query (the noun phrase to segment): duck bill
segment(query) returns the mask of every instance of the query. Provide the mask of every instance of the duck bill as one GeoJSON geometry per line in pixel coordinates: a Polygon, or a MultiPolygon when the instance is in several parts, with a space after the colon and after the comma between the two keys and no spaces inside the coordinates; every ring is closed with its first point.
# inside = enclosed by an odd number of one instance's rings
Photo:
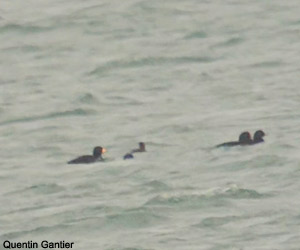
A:
{"type": "Polygon", "coordinates": [[[108,151],[104,148],[102,148],[102,153],[104,153],[108,151]]]}

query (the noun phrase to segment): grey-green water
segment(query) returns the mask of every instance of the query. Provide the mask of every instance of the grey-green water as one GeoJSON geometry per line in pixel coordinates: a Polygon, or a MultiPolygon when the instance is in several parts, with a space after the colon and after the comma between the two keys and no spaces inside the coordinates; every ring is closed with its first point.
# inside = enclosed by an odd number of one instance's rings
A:
{"type": "Polygon", "coordinates": [[[196,249],[221,250],[300,249],[299,151],[300,145],[299,76],[300,6],[298,1],[206,1],[186,0],[154,1],[139,0],[117,1],[61,1],[3,0],[0,6],[0,187],[0,249],[5,239],[12,242],[37,241],[73,241],[74,249],[135,250],[196,249]],[[256,146],[214,150],[213,145],[236,139],[241,131],[249,130],[252,134],[256,129],[263,129],[267,134],[265,143],[256,146]],[[107,147],[106,162],[87,165],[66,165],[67,161],[79,155],[89,153],[97,145],[107,147]],[[133,161],[123,161],[122,156],[140,141],[145,141],[148,153],[138,154],[133,161]]]}

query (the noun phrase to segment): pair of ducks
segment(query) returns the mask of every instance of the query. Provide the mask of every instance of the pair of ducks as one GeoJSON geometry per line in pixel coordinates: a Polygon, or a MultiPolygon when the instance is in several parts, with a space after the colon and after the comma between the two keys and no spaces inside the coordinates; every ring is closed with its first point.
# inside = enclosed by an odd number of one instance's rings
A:
{"type": "MultiPolygon", "coordinates": [[[[107,151],[104,147],[98,146],[93,149],[93,155],[84,155],[74,159],[68,162],[68,164],[85,164],[92,163],[100,161],[104,161],[104,160],[101,155],[107,151]]],[[[123,159],[125,160],[134,158],[133,153],[140,152],[145,152],[145,143],[141,142],[139,143],[139,147],[140,148],[131,150],[130,152],[124,155],[123,159]]]]}
{"type": "MultiPolygon", "coordinates": [[[[259,131],[256,131],[252,140],[249,132],[244,132],[240,134],[239,139],[238,141],[233,141],[220,144],[215,147],[221,147],[226,146],[224,147],[233,146],[238,146],[253,145],[259,143],[264,142],[263,138],[266,134],[261,130],[257,130],[259,131]]],[[[96,147],[95,147],[93,151],[93,155],[87,155],[81,156],[75,159],[68,162],[68,164],[85,164],[92,163],[100,161],[103,161],[102,154],[106,152],[106,149],[102,147],[98,146],[96,147]]],[[[137,152],[145,152],[145,143],[141,142],[139,143],[139,147],[140,148],[131,150],[131,151],[123,156],[124,161],[125,160],[134,158],[133,154],[137,152]]]]}
{"type": "Polygon", "coordinates": [[[223,143],[216,146],[216,147],[231,146],[238,146],[238,145],[242,146],[249,145],[253,145],[259,143],[264,142],[263,138],[265,135],[264,131],[260,130],[257,130],[254,135],[254,136],[252,141],[251,136],[249,132],[247,131],[240,134],[239,139],[238,141],[235,141],[223,143]]]}

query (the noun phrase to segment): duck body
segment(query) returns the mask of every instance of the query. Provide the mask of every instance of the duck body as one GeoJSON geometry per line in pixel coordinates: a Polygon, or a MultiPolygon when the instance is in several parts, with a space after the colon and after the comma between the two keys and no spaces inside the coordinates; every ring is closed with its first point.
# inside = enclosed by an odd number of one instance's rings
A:
{"type": "Polygon", "coordinates": [[[103,161],[103,159],[104,158],[100,157],[97,158],[92,155],[83,155],[85,156],[81,156],[68,162],[68,164],[86,164],[93,163],[99,161],[103,161]]]}
{"type": "Polygon", "coordinates": [[[105,161],[104,160],[102,157],[102,153],[105,153],[106,151],[106,149],[98,146],[99,147],[95,147],[93,151],[93,155],[87,155],[79,156],[79,157],[67,162],[69,164],[88,164],[101,161],[105,161]]]}
{"type": "Polygon", "coordinates": [[[138,149],[134,149],[130,152],[132,153],[141,152],[146,152],[145,145],[145,143],[141,142],[139,144],[139,148],[138,149]]]}
{"type": "Polygon", "coordinates": [[[246,132],[241,133],[239,137],[239,140],[237,141],[226,142],[218,145],[216,146],[217,148],[220,147],[229,147],[236,146],[251,145],[253,142],[251,138],[251,137],[250,133],[246,131],[246,132]]]}
{"type": "Polygon", "coordinates": [[[126,153],[123,157],[124,160],[128,159],[132,159],[134,158],[133,154],[139,152],[146,152],[145,145],[145,143],[141,142],[139,143],[139,147],[138,149],[134,149],[129,152],[131,153],[126,153]]]}
{"type": "Polygon", "coordinates": [[[129,159],[133,159],[134,158],[133,154],[129,153],[128,153],[124,155],[123,158],[124,160],[129,159]]]}
{"type": "Polygon", "coordinates": [[[254,135],[253,142],[252,140],[252,145],[255,144],[264,142],[264,139],[263,138],[265,135],[264,131],[260,130],[257,130],[254,135]]]}
{"type": "Polygon", "coordinates": [[[237,146],[241,145],[239,141],[234,141],[230,142],[227,142],[220,144],[216,146],[217,148],[220,147],[228,147],[237,146]]]}

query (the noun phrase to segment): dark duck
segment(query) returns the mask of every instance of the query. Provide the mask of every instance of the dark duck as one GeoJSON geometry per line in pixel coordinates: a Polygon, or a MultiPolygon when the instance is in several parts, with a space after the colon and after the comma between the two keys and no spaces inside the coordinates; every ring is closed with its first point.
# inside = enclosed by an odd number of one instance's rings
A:
{"type": "Polygon", "coordinates": [[[102,154],[106,152],[106,149],[99,146],[96,146],[93,151],[93,155],[84,155],[72,160],[67,163],[70,164],[87,164],[96,162],[100,161],[104,161],[103,157],[102,159],[102,154]]]}
{"type": "Polygon", "coordinates": [[[252,144],[256,144],[259,143],[264,142],[264,139],[263,138],[265,135],[264,131],[260,130],[257,130],[254,135],[253,139],[252,144]]]}
{"type": "Polygon", "coordinates": [[[246,132],[241,133],[239,137],[239,140],[237,141],[226,142],[218,145],[215,147],[224,147],[237,146],[242,145],[240,146],[247,145],[251,145],[253,142],[251,138],[251,137],[250,133],[246,131],[246,132]]]}
{"type": "Polygon", "coordinates": [[[138,149],[134,149],[130,151],[130,153],[125,154],[123,157],[124,160],[128,159],[132,159],[134,158],[133,153],[142,152],[146,152],[145,145],[145,143],[141,142],[139,143],[139,147],[138,149]]]}

